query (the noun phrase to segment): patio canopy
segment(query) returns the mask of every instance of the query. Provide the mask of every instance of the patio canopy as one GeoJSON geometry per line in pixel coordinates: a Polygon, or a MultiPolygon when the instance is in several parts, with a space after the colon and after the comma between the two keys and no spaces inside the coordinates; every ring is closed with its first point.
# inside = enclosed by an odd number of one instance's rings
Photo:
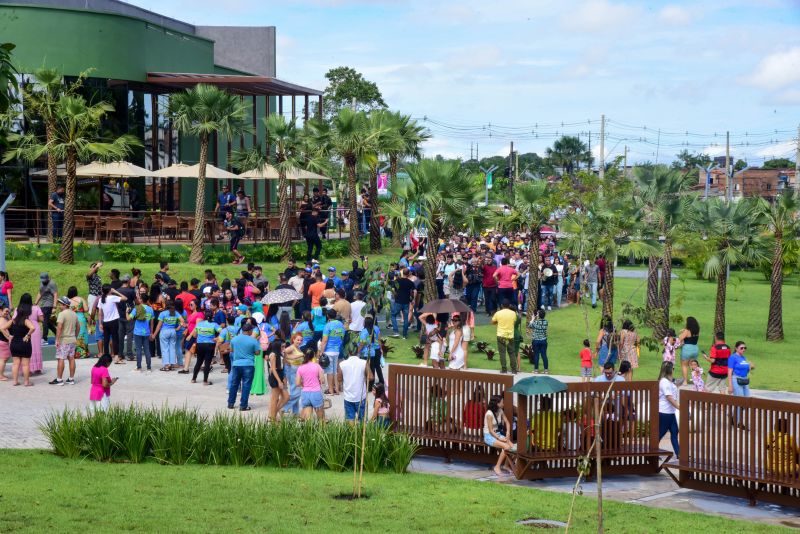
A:
{"type": "Polygon", "coordinates": [[[158,86],[166,90],[179,90],[194,86],[200,83],[211,84],[225,89],[231,93],[242,95],[269,95],[322,96],[322,91],[301,86],[275,78],[260,76],[181,73],[159,72],[148,72],[147,77],[147,83],[158,86]]]}
{"type": "Polygon", "coordinates": [[[277,169],[271,165],[267,165],[262,169],[256,169],[248,171],[238,175],[238,178],[249,180],[268,179],[279,179],[279,175],[277,169]]]}
{"type": "Polygon", "coordinates": [[[294,180],[331,180],[333,179],[307,170],[300,169],[296,169],[290,173],[287,177],[294,180]]]}
{"type": "MultiPolygon", "coordinates": [[[[153,172],[151,176],[158,177],[191,178],[198,178],[200,164],[191,165],[183,163],[177,163],[165,168],[153,172]]],[[[206,165],[206,178],[217,179],[236,179],[238,176],[208,163],[206,165]]]]}

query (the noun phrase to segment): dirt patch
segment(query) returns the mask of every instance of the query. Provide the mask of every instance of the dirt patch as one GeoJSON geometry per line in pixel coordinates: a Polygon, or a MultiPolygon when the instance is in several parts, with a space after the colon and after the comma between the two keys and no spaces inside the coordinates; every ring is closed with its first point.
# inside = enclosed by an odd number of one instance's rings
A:
{"type": "Polygon", "coordinates": [[[525,526],[535,529],[561,529],[567,527],[566,523],[559,521],[546,519],[536,518],[527,518],[516,521],[516,523],[525,526]]]}
{"type": "Polygon", "coordinates": [[[359,497],[350,493],[341,493],[332,497],[337,500],[353,501],[369,499],[371,497],[367,494],[363,494],[359,497]]]}

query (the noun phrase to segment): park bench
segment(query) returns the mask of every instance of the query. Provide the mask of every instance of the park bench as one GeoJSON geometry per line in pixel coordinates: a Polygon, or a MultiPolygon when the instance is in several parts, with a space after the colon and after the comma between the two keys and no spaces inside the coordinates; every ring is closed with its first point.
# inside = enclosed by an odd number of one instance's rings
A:
{"type": "Polygon", "coordinates": [[[689,391],[682,391],[680,401],[680,456],[664,466],[678,471],[677,483],[682,487],[748,499],[751,505],[764,501],[796,507],[800,506],[800,481],[798,467],[798,431],[800,427],[800,404],[773,400],[689,391]]]}
{"type": "MultiPolygon", "coordinates": [[[[600,432],[600,455],[603,474],[656,474],[662,467],[661,458],[668,460],[673,452],[659,448],[658,431],[658,383],[651,381],[615,382],[613,388],[609,393],[607,383],[572,383],[567,385],[567,390],[556,394],[534,397],[518,395],[519,428],[520,436],[517,450],[516,471],[517,478],[537,479],[575,475],[582,460],[589,452],[595,433],[600,432]],[[595,425],[596,410],[600,412],[601,424],[595,425]],[[609,397],[604,406],[603,401],[608,393],[609,397]]],[[[588,456],[590,475],[596,472],[596,452],[593,448],[588,456]]]]}

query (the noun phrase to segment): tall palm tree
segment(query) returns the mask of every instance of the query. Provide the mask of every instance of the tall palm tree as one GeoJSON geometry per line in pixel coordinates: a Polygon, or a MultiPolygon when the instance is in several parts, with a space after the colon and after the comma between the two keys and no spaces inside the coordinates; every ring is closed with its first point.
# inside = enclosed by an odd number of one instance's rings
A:
{"type": "MultiPolygon", "coordinates": [[[[76,81],[68,84],[64,83],[63,76],[60,70],[42,67],[34,71],[34,82],[24,88],[24,112],[30,121],[39,120],[44,124],[45,136],[48,143],[54,139],[57,119],[57,111],[59,99],[62,94],[75,95],[80,87],[87,73],[81,73],[76,81]]],[[[47,152],[48,198],[55,192],[57,185],[57,161],[54,153],[47,152]]],[[[47,226],[48,238],[52,239],[52,220],[48,217],[47,226]]]]}
{"type": "Polygon", "coordinates": [[[199,84],[184,92],[171,95],[169,105],[169,114],[175,128],[179,133],[198,137],[200,141],[199,168],[195,210],[195,225],[189,261],[198,264],[202,263],[205,221],[205,185],[209,143],[212,134],[217,133],[230,139],[251,131],[246,120],[249,107],[240,98],[214,86],[203,84],[199,84]]]}
{"type": "Polygon", "coordinates": [[[777,196],[773,202],[769,203],[762,198],[759,202],[759,211],[771,231],[775,241],[772,258],[770,303],[766,335],[767,341],[781,341],[784,337],[782,315],[783,252],[786,239],[796,239],[800,226],[798,215],[800,211],[800,193],[790,190],[777,196]]]}
{"type": "Polygon", "coordinates": [[[669,325],[671,290],[671,274],[673,248],[681,233],[685,231],[687,214],[695,196],[689,193],[689,188],[695,182],[689,174],[683,174],[664,165],[637,167],[634,173],[636,187],[635,199],[642,208],[644,220],[653,237],[664,240],[660,261],[662,267],[660,286],[658,280],[658,268],[659,258],[655,256],[648,256],[647,301],[648,318],[652,316],[655,310],[659,310],[658,319],[653,325],[656,329],[657,336],[662,337],[669,325]]]}
{"type": "Polygon", "coordinates": [[[459,162],[424,159],[418,163],[406,167],[410,179],[397,189],[397,201],[385,203],[384,209],[388,218],[399,224],[405,220],[402,230],[415,229],[427,234],[427,246],[425,252],[425,297],[427,301],[437,299],[437,291],[435,283],[436,263],[436,250],[440,238],[445,237],[450,229],[468,229],[474,231],[481,228],[485,218],[483,212],[476,208],[481,196],[481,190],[474,179],[462,169],[459,162]],[[416,216],[412,221],[407,218],[408,209],[411,204],[415,206],[416,216]]]}
{"type": "Polygon", "coordinates": [[[272,114],[261,119],[265,127],[267,146],[275,149],[266,154],[263,153],[260,143],[248,150],[242,151],[234,151],[232,155],[232,161],[241,171],[256,170],[264,170],[268,165],[273,164],[278,173],[278,202],[280,223],[279,236],[279,243],[284,252],[283,261],[288,260],[291,256],[290,209],[288,190],[289,184],[287,175],[301,166],[303,143],[295,118],[289,121],[282,115],[272,114]]]}
{"type": "Polygon", "coordinates": [[[377,181],[377,174],[381,155],[387,156],[391,153],[396,153],[404,149],[404,141],[401,136],[398,127],[397,114],[381,109],[370,111],[369,118],[369,128],[375,136],[375,152],[365,159],[368,165],[370,207],[372,215],[369,228],[370,238],[370,254],[378,254],[382,252],[382,246],[380,232],[379,209],[377,181]]]}
{"type": "Polygon", "coordinates": [[[120,159],[129,154],[134,146],[141,146],[141,140],[129,135],[124,135],[115,139],[106,139],[101,136],[101,124],[104,117],[115,110],[111,104],[105,102],[89,105],[84,97],[77,95],[62,94],[56,103],[54,110],[55,121],[54,128],[49,137],[41,138],[32,133],[13,136],[17,147],[5,153],[4,162],[17,157],[32,163],[47,154],[53,156],[56,162],[65,162],[67,176],[66,181],[63,235],[60,249],[59,262],[66,264],[73,264],[74,218],[77,179],[76,172],[78,162],[95,157],[106,160],[120,159]]]}
{"type": "Polygon", "coordinates": [[[319,159],[331,155],[338,157],[342,160],[347,180],[350,234],[349,239],[349,254],[356,259],[360,254],[358,218],[356,202],[357,190],[357,168],[359,161],[366,156],[375,152],[376,132],[370,131],[368,117],[364,112],[356,112],[346,107],[338,111],[328,123],[315,119],[306,122],[306,136],[312,151],[310,156],[319,159]]]}
{"type": "Polygon", "coordinates": [[[554,166],[562,168],[567,175],[571,175],[579,167],[581,163],[590,163],[591,159],[590,156],[589,147],[576,136],[563,136],[554,142],[553,147],[546,149],[546,155],[554,166]]]}
{"type": "MultiPolygon", "coordinates": [[[[391,201],[397,201],[394,186],[397,182],[398,165],[400,160],[404,158],[410,158],[417,161],[421,158],[421,144],[431,137],[430,133],[410,117],[399,112],[391,112],[389,120],[389,129],[395,132],[400,142],[387,147],[387,152],[390,167],[389,172],[390,177],[391,201]]],[[[399,227],[391,227],[393,233],[392,242],[393,246],[400,247],[402,236],[399,227]]]]}
{"type": "Polygon", "coordinates": [[[713,198],[703,202],[697,202],[693,214],[693,222],[696,230],[703,235],[706,246],[706,259],[704,267],[704,276],[717,278],[717,284],[714,327],[714,332],[725,332],[725,317],[727,282],[727,271],[729,267],[749,264],[764,258],[763,243],[760,233],[763,229],[759,216],[757,200],[746,198],[734,203],[718,198],[713,198]]]}
{"type": "Polygon", "coordinates": [[[553,202],[554,198],[546,180],[536,180],[518,184],[514,191],[515,195],[512,210],[520,215],[526,229],[531,234],[531,241],[529,249],[529,262],[530,268],[528,284],[527,313],[528,323],[532,319],[534,310],[538,301],[538,291],[540,252],[540,229],[549,222],[550,216],[555,207],[553,202]]]}

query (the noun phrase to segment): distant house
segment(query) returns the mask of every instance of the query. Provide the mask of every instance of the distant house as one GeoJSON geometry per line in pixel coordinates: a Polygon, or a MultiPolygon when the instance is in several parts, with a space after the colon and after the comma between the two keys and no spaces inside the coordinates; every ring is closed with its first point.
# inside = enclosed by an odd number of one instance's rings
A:
{"type": "MultiPolygon", "coordinates": [[[[741,171],[735,172],[731,180],[732,190],[732,196],[734,200],[747,196],[760,196],[767,199],[771,199],[784,190],[797,187],[797,177],[794,169],[770,169],[748,168],[741,171]]],[[[709,196],[723,196],[727,194],[728,181],[724,169],[715,169],[710,172],[709,183],[709,196]]],[[[698,170],[698,185],[694,188],[703,194],[705,189],[706,171],[698,170]]]]}

